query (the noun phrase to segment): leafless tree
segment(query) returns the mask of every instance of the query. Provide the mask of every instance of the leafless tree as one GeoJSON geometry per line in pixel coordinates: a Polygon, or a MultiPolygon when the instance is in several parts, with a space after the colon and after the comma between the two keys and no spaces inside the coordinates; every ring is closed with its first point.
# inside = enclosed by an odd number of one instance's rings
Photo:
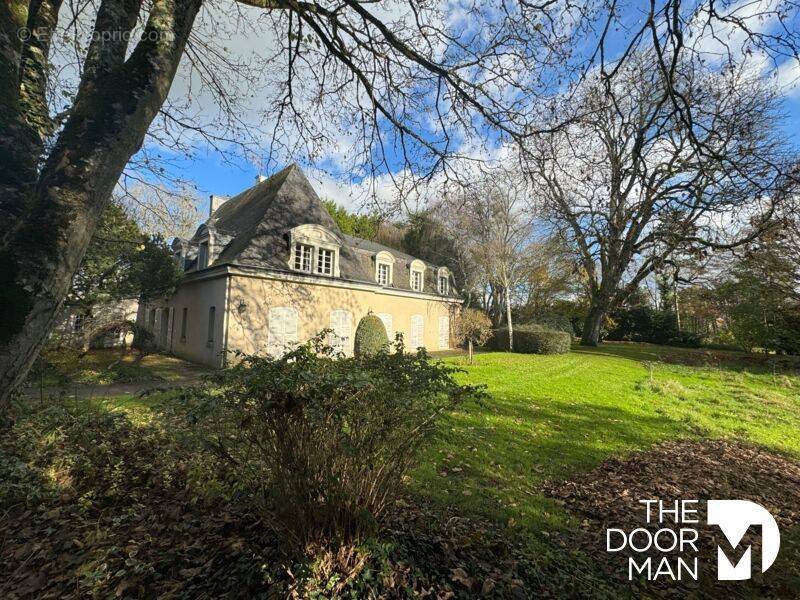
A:
{"type": "MultiPolygon", "coordinates": [[[[310,1],[280,0],[8,0],[0,6],[0,309],[0,406],[4,406],[44,343],[103,209],[120,177],[138,177],[130,169],[149,168],[158,158],[151,145],[188,150],[196,140],[224,149],[254,130],[272,131],[270,155],[316,158],[338,138],[353,137],[346,151],[361,177],[395,172],[398,162],[424,177],[447,170],[448,159],[459,153],[466,133],[498,132],[504,139],[520,141],[540,132],[530,117],[554,107],[553,91],[599,65],[606,80],[615,78],[606,58],[610,31],[630,31],[629,48],[618,63],[650,36],[667,75],[673,70],[670,56],[684,47],[686,27],[703,32],[717,25],[745,32],[746,45],[771,57],[790,56],[798,35],[784,6],[742,14],[723,1],[686,9],[678,0],[653,1],[635,28],[630,29],[618,0],[561,0],[536,3],[493,0],[452,6],[409,0],[390,4],[355,0],[310,1]],[[264,40],[261,54],[240,60],[227,50],[231,31],[246,27],[264,40]],[[209,93],[217,107],[216,118],[208,122],[195,97],[197,92],[209,93]],[[755,26],[764,15],[777,20],[781,29],[768,35],[755,26]],[[266,99],[256,122],[247,118],[253,97],[266,99]],[[184,94],[177,98],[169,93],[177,73],[183,73],[184,94]],[[587,39],[597,41],[586,53],[575,52],[587,39]]],[[[675,92],[669,101],[679,107],[684,100],[675,92]]]]}
{"type": "Polygon", "coordinates": [[[583,117],[568,128],[540,138],[535,145],[525,147],[524,158],[551,217],[563,226],[588,276],[590,306],[581,341],[592,346],[599,342],[602,323],[607,313],[632,293],[649,274],[663,269],[674,256],[700,248],[732,248],[756,237],[773,213],[778,197],[774,192],[788,174],[789,157],[779,131],[778,97],[766,82],[742,68],[714,72],[690,61],[680,67],[672,84],[667,85],[652,53],[637,54],[620,70],[610,89],[601,76],[587,81],[580,92],[583,117]],[[689,127],[681,114],[668,99],[677,92],[691,108],[692,122],[689,127]]]}
{"type": "Polygon", "coordinates": [[[515,289],[524,279],[533,237],[534,223],[530,191],[524,179],[517,173],[502,169],[483,174],[472,182],[461,184],[449,191],[440,209],[452,231],[458,232],[458,241],[467,259],[475,269],[479,285],[488,296],[486,307],[496,326],[501,324],[504,319],[509,331],[509,349],[513,349],[512,297],[515,289]]]}

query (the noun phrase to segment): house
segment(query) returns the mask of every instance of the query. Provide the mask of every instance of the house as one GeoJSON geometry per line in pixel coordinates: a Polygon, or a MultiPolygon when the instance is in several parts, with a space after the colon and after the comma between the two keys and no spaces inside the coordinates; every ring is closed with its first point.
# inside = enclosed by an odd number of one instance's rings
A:
{"type": "Polygon", "coordinates": [[[230,199],[211,196],[210,216],[190,240],[176,239],[171,247],[187,274],[176,292],[169,298],[139,305],[138,324],[151,331],[160,349],[201,364],[220,366],[229,352],[279,355],[297,343],[305,341],[325,329],[331,329],[330,345],[347,354],[352,353],[354,331],[362,317],[373,312],[383,321],[390,339],[402,332],[406,347],[439,350],[451,348],[451,320],[460,303],[450,271],[383,245],[343,234],[322,204],[300,167],[291,165],[267,179],[259,177],[255,185],[230,199]]]}

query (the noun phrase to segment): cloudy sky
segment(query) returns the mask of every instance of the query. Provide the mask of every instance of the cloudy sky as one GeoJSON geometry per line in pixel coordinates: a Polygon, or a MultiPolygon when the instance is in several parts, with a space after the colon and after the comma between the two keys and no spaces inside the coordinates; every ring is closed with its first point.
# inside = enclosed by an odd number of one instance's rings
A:
{"type": "MultiPolygon", "coordinates": [[[[339,130],[335,136],[338,143],[330,143],[311,161],[299,151],[296,156],[278,153],[270,159],[265,136],[261,145],[252,146],[246,156],[222,142],[216,149],[201,139],[191,140],[192,154],[174,153],[168,144],[150,144],[146,150],[171,158],[169,171],[194,183],[201,199],[199,209],[205,213],[207,194],[234,195],[253,184],[255,176],[260,173],[268,175],[293,160],[301,164],[315,184],[320,195],[331,198],[352,209],[369,209],[373,193],[387,202],[397,195],[395,181],[403,172],[374,177],[351,173],[336,167],[346,164],[352,139],[347,130],[339,130]]],[[[242,124],[263,124],[262,102],[269,96],[270,86],[279,85],[280,77],[268,75],[285,67],[275,58],[278,47],[273,30],[265,20],[263,12],[244,7],[235,15],[225,12],[230,3],[220,1],[207,10],[199,25],[230,58],[258,71],[260,65],[266,75],[259,82],[229,82],[242,88],[243,108],[239,115],[242,124]]],[[[800,151],[800,62],[790,57],[768,60],[756,53],[747,58],[753,69],[781,87],[786,117],[784,124],[787,139],[800,151]]],[[[192,101],[191,113],[198,123],[212,120],[218,110],[212,94],[201,86],[187,63],[176,80],[171,93],[171,100],[181,102],[191,90],[192,101]]],[[[727,49],[741,46],[742,33],[722,27],[715,30],[716,40],[708,35],[694,39],[695,47],[707,55],[709,62],[720,61],[727,49]]],[[[468,36],[476,26],[457,0],[447,3],[448,26],[468,36]]],[[[776,6],[779,0],[739,0],[727,9],[745,17],[776,6]]],[[[610,59],[626,44],[625,27],[619,27],[609,43],[610,59]]],[[[384,10],[388,19],[404,19],[403,2],[387,2],[384,10]]],[[[753,21],[750,25],[767,34],[781,25],[774,17],[753,21]]],[[[641,17],[634,2],[620,21],[633,29],[641,17]]],[[[491,143],[492,136],[488,133],[489,145],[474,150],[483,154],[503,151],[491,143]]],[[[587,49],[593,40],[586,40],[587,49]]]]}

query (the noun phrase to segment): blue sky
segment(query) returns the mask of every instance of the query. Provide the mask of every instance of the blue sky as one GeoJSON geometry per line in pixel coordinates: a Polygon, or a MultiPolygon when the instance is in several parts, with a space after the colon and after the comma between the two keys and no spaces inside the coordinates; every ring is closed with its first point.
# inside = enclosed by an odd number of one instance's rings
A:
{"type": "MultiPolygon", "coordinates": [[[[205,215],[208,194],[234,195],[252,185],[258,172],[269,174],[285,165],[273,163],[268,167],[259,166],[234,152],[218,151],[200,144],[191,157],[173,156],[173,164],[169,169],[170,173],[192,182],[196,187],[200,201],[199,210],[205,215]]],[[[351,208],[363,208],[368,202],[362,175],[348,175],[333,177],[325,174],[323,170],[336,171],[336,152],[328,156],[321,156],[316,163],[310,165],[299,155],[292,158],[305,168],[321,195],[330,197],[351,208]],[[323,169],[317,172],[315,166],[323,169]]],[[[800,152],[800,81],[800,68],[787,59],[772,76],[780,77],[786,91],[782,102],[786,118],[783,123],[787,141],[800,152]]],[[[246,52],[249,44],[253,46],[265,43],[251,33],[249,38],[245,34],[233,51],[246,52]]],[[[634,25],[641,17],[635,0],[622,20],[634,25]]],[[[609,52],[611,56],[627,43],[627,39],[619,35],[610,39],[609,52]]],[[[387,181],[380,181],[377,186],[384,194],[392,193],[387,181]]],[[[753,0],[740,0],[738,4],[748,9],[753,5],[753,0]]],[[[764,68],[765,74],[775,70],[774,64],[764,68]]],[[[487,132],[487,139],[497,139],[494,134],[487,132]]],[[[266,158],[266,149],[255,153],[266,158]]],[[[161,152],[169,156],[169,149],[161,148],[161,152]]],[[[764,0],[765,5],[780,0],[764,0]]],[[[771,27],[768,22],[761,25],[765,28],[771,27]]]]}

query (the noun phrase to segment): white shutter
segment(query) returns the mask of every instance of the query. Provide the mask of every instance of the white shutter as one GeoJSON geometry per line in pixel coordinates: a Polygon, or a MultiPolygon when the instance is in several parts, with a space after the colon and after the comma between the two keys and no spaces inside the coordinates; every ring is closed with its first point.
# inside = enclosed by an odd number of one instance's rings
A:
{"type": "Polygon", "coordinates": [[[439,316],[439,350],[449,349],[449,316],[439,316]]]}
{"type": "Polygon", "coordinates": [[[351,341],[352,337],[352,316],[350,312],[345,310],[333,310],[330,315],[330,327],[333,331],[330,337],[329,343],[336,352],[341,352],[345,354],[350,354],[351,341]]]}
{"type": "Polygon", "coordinates": [[[393,320],[392,315],[388,313],[377,313],[377,317],[381,320],[386,330],[387,335],[390,345],[394,343],[393,320]]]}
{"type": "Polygon", "coordinates": [[[297,320],[297,313],[295,309],[288,307],[275,307],[270,309],[269,313],[268,330],[268,353],[276,357],[281,356],[287,352],[297,341],[297,329],[298,325],[297,320]]]}
{"type": "Polygon", "coordinates": [[[420,347],[424,346],[424,323],[422,315],[412,315],[411,320],[410,345],[413,350],[415,350],[420,347]]]}

